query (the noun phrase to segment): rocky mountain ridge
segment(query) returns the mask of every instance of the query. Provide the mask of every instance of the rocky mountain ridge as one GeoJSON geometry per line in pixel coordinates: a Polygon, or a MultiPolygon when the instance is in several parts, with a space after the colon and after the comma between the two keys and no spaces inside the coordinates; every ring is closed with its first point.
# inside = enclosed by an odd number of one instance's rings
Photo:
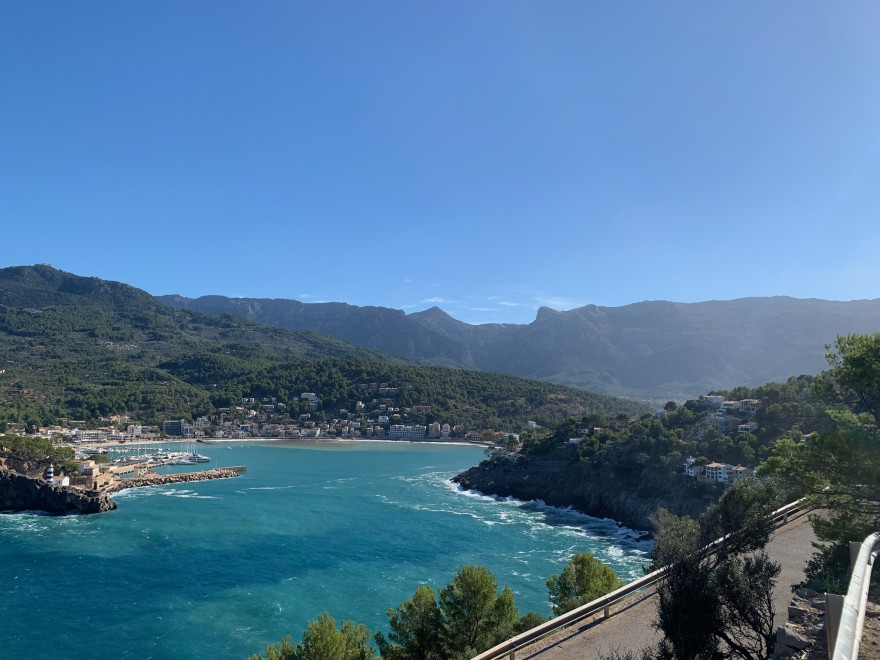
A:
{"type": "Polygon", "coordinates": [[[411,314],[383,307],[359,307],[342,303],[303,303],[295,300],[246,298],[161,296],[157,299],[171,306],[211,314],[235,314],[263,324],[295,330],[309,329],[325,333],[356,345],[423,362],[497,372],[575,386],[606,394],[656,400],[687,399],[714,389],[728,389],[740,385],[753,386],[798,375],[816,373],[827,367],[822,359],[824,345],[832,343],[838,334],[880,332],[880,299],[844,302],[783,297],[770,297],[688,303],[649,301],[618,307],[588,306],[561,312],[543,306],[530,324],[497,324],[471,325],[454,319],[437,307],[411,314]]]}

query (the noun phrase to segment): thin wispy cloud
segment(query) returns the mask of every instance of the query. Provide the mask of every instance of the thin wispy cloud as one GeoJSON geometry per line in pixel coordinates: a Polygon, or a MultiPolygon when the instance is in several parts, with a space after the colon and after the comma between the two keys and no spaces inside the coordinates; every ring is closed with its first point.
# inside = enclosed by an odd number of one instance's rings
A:
{"type": "Polygon", "coordinates": [[[584,305],[588,304],[582,300],[564,297],[552,296],[546,297],[536,296],[535,300],[542,305],[557,309],[572,309],[584,306],[584,305]]]}
{"type": "Polygon", "coordinates": [[[499,304],[503,306],[510,307],[527,306],[523,303],[521,303],[509,301],[499,301],[498,305],[499,304]]]}
{"type": "Polygon", "coordinates": [[[422,300],[421,303],[438,304],[454,304],[458,301],[446,299],[436,296],[428,298],[422,300]]]}

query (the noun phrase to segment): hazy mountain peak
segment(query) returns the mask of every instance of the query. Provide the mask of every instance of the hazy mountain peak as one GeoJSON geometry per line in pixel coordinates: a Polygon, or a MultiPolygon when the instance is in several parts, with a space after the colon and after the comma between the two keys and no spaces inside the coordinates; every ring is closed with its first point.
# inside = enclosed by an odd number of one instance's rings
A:
{"type": "Polygon", "coordinates": [[[540,306],[536,314],[535,322],[542,322],[559,318],[566,313],[546,306],[540,306]]]}
{"type": "Polygon", "coordinates": [[[422,311],[412,313],[407,316],[435,321],[451,321],[459,323],[462,323],[437,306],[436,305],[422,311]]]}

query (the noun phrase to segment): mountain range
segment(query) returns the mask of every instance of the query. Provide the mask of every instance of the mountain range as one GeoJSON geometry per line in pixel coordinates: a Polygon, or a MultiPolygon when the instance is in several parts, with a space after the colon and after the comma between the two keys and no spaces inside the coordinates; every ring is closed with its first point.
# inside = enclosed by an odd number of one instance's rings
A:
{"type": "Polygon", "coordinates": [[[614,308],[590,305],[564,312],[542,307],[530,324],[494,324],[472,325],[456,320],[437,307],[411,314],[384,307],[361,307],[340,303],[307,303],[286,299],[234,298],[212,295],[194,299],[168,294],[157,299],[173,307],[211,314],[233,314],[267,325],[296,330],[315,330],[359,346],[426,363],[504,373],[588,389],[596,392],[655,401],[690,398],[712,390],[757,385],[803,374],[815,374],[825,369],[824,348],[842,334],[880,332],[880,299],[845,302],[784,297],[758,297],[694,303],[647,301],[614,308]]]}
{"type": "Polygon", "coordinates": [[[655,402],[691,398],[712,390],[758,385],[824,370],[824,349],[839,334],[880,332],[880,299],[844,302],[772,297],[689,303],[650,301],[618,307],[587,306],[562,312],[542,307],[532,323],[471,325],[455,319],[437,307],[411,314],[385,307],[362,307],[341,303],[304,303],[294,300],[206,296],[193,299],[175,295],[155,296],[129,285],[70,274],[44,265],[0,268],[0,356],[9,364],[33,364],[42,369],[63,357],[95,358],[109,353],[145,365],[204,350],[259,353],[261,362],[323,357],[384,362],[413,362],[507,374],[586,389],[595,392],[655,402]]]}
{"type": "MultiPolygon", "coordinates": [[[[67,273],[46,265],[0,268],[0,427],[8,422],[34,426],[64,417],[92,422],[114,414],[129,414],[150,425],[169,418],[194,417],[234,405],[243,397],[281,397],[286,401],[298,392],[316,392],[325,401],[344,408],[353,407],[372,384],[388,383],[395,392],[399,383],[404,390],[396,400],[443,413],[446,422],[466,424],[469,429],[518,429],[533,419],[544,423],[592,412],[638,414],[648,409],[642,404],[560,385],[518,378],[513,375],[429,365],[354,344],[318,331],[272,327],[237,315],[222,313],[214,315],[168,306],[146,292],[126,284],[67,273]]],[[[382,318],[374,320],[375,334],[382,335],[382,318]]]]}

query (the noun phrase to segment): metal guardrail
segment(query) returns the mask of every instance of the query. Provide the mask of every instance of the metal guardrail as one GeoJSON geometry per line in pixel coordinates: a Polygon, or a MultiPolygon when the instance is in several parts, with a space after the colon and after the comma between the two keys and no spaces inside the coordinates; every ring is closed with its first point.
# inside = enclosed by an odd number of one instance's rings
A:
{"type": "MultiPolygon", "coordinates": [[[[636,592],[653,585],[665,577],[668,569],[664,568],[648,574],[624,586],[597,599],[563,614],[509,639],[476,656],[471,660],[498,660],[506,655],[511,660],[515,660],[516,651],[551,633],[580,621],[602,610],[606,619],[610,616],[610,607],[636,592]]],[[[802,499],[782,507],[771,514],[771,519],[786,524],[790,515],[800,510],[802,506],[802,499]]],[[[724,541],[726,537],[714,541],[702,550],[707,553],[711,553],[713,549],[724,541]]]]}
{"type": "Polygon", "coordinates": [[[828,647],[832,652],[828,655],[833,660],[854,660],[858,658],[865,617],[867,597],[869,589],[873,564],[880,550],[880,532],[876,532],[865,539],[863,543],[852,543],[853,558],[852,573],[846,596],[826,594],[828,647]]]}

